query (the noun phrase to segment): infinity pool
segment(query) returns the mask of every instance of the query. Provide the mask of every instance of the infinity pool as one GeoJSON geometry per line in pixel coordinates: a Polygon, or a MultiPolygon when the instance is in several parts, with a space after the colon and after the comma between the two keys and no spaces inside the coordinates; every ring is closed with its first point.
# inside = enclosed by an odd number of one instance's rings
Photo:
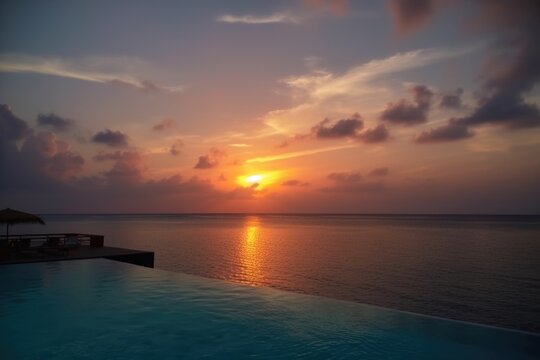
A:
{"type": "Polygon", "coordinates": [[[401,312],[355,303],[264,288],[245,286],[193,276],[150,269],[108,260],[98,259],[0,266],[0,359],[127,359],[266,358],[406,359],[540,359],[540,336],[401,312]]]}

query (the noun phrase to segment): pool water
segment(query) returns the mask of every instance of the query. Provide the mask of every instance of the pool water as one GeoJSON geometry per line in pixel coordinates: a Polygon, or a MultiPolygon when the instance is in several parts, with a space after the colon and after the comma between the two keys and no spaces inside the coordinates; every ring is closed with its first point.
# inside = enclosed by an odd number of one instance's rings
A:
{"type": "Polygon", "coordinates": [[[0,294],[0,359],[153,359],[243,358],[370,359],[536,359],[540,358],[540,336],[531,334],[407,313],[356,303],[265,288],[240,285],[222,281],[146,268],[102,259],[0,266],[2,288],[0,294]]]}

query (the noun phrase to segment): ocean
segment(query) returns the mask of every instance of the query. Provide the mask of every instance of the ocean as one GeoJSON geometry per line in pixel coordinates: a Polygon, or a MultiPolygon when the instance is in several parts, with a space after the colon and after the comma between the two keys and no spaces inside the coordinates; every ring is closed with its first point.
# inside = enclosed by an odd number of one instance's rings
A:
{"type": "Polygon", "coordinates": [[[19,225],[12,227],[12,233],[38,233],[71,232],[105,235],[105,245],[155,251],[155,268],[263,287],[271,287],[290,291],[364,303],[416,313],[540,333],[540,216],[502,216],[338,215],[198,215],[194,214],[138,215],[117,215],[43,215],[47,225],[19,225]]]}

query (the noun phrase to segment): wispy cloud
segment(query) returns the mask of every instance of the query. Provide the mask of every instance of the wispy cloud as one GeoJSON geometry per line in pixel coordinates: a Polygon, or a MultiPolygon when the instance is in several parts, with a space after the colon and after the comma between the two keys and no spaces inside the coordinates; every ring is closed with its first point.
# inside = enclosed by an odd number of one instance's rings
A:
{"type": "Polygon", "coordinates": [[[382,59],[373,60],[361,65],[352,68],[342,75],[337,75],[325,70],[319,70],[307,75],[289,77],[281,81],[291,88],[306,91],[309,96],[320,100],[329,97],[342,94],[349,94],[357,89],[358,85],[374,79],[383,75],[409,70],[426,66],[441,61],[464,55],[472,52],[478,49],[478,45],[458,48],[436,48],[422,49],[401,53],[382,59]]]}
{"type": "Polygon", "coordinates": [[[51,58],[14,54],[0,55],[0,72],[19,73],[31,73],[62,77],[92,82],[107,84],[119,84],[145,91],[154,91],[177,92],[182,90],[182,86],[169,86],[159,85],[153,82],[138,77],[138,76],[117,71],[111,71],[99,70],[105,65],[116,65],[116,67],[122,67],[123,63],[131,60],[124,58],[111,58],[105,59],[101,58],[96,62],[97,58],[81,59],[77,62],[65,60],[60,58],[51,58]]]}
{"type": "Polygon", "coordinates": [[[280,160],[284,160],[292,158],[300,157],[322,153],[331,151],[335,151],[344,149],[357,147],[357,144],[349,144],[345,145],[329,147],[325,147],[308,150],[292,152],[275,155],[266,156],[253,158],[246,161],[246,163],[262,163],[280,160]]]}
{"type": "Polygon", "coordinates": [[[305,132],[307,127],[311,127],[315,119],[327,116],[340,116],[344,113],[353,113],[361,110],[368,120],[374,117],[387,103],[396,96],[395,84],[391,80],[390,75],[396,73],[420,68],[475,52],[482,47],[478,45],[464,47],[436,48],[430,48],[398,53],[386,58],[372,60],[352,67],[344,73],[336,73],[324,68],[313,69],[307,74],[288,77],[280,81],[291,91],[291,95],[296,104],[290,108],[271,111],[265,116],[264,123],[276,131],[289,135],[300,132],[305,132]]]}
{"type": "Polygon", "coordinates": [[[300,18],[289,13],[283,12],[267,15],[253,15],[249,14],[243,15],[233,15],[227,14],[221,15],[216,18],[216,21],[220,22],[229,23],[251,24],[256,25],[264,24],[281,23],[287,23],[296,24],[301,22],[300,18]]]}

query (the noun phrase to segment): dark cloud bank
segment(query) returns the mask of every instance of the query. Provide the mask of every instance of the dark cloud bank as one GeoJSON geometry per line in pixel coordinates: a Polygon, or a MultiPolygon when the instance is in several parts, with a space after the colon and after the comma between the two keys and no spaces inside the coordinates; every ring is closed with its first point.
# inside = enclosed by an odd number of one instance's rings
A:
{"type": "MultiPolygon", "coordinates": [[[[526,102],[525,97],[540,82],[540,42],[537,37],[540,32],[540,1],[532,0],[479,0],[473,3],[476,8],[476,14],[471,15],[469,27],[473,24],[477,32],[486,31],[495,34],[497,39],[493,47],[490,61],[486,64],[483,75],[484,81],[481,98],[469,115],[449,120],[448,124],[420,134],[416,140],[420,143],[429,143],[443,141],[453,141],[470,138],[474,135],[468,128],[482,126],[497,126],[504,130],[508,131],[540,127],[540,110],[537,105],[526,102]]],[[[400,35],[407,35],[423,27],[445,6],[464,6],[467,2],[455,0],[451,1],[425,0],[393,0],[388,3],[395,22],[396,29],[400,35]]],[[[444,97],[440,105],[454,107],[460,106],[459,94],[444,97]]]]}
{"type": "MultiPolygon", "coordinates": [[[[214,211],[230,201],[246,201],[252,199],[257,190],[257,185],[225,191],[217,191],[210,182],[196,177],[186,178],[179,174],[152,180],[147,178],[143,154],[135,150],[120,149],[99,152],[90,159],[85,159],[54,133],[50,131],[34,131],[5,105],[0,105],[0,208],[11,207],[39,213],[154,212],[203,212],[214,211]],[[107,169],[95,177],[83,175],[85,166],[92,161],[99,163],[107,169]]],[[[465,209],[470,212],[538,213],[540,209],[536,188],[540,178],[538,161],[533,161],[529,176],[525,177],[518,175],[503,179],[490,178],[482,183],[457,185],[449,188],[443,184],[413,187],[386,187],[382,181],[373,181],[388,174],[387,168],[375,168],[364,177],[355,171],[328,174],[329,186],[314,193],[303,191],[283,199],[281,204],[273,208],[283,211],[322,212],[332,211],[395,212],[461,212],[465,209]]],[[[305,186],[301,181],[293,179],[282,186],[305,186]]],[[[537,153],[539,148],[527,148],[520,150],[524,154],[537,153]]],[[[513,160],[515,156],[509,153],[505,163],[513,160]]]]}
{"type": "MultiPolygon", "coordinates": [[[[113,152],[100,152],[90,160],[105,164],[109,169],[96,176],[81,175],[87,161],[52,131],[34,131],[27,122],[17,117],[7,105],[0,105],[0,203],[0,207],[20,208],[38,212],[130,212],[153,211],[208,211],[216,200],[221,198],[234,199],[236,194],[217,191],[210,182],[196,177],[188,178],[177,175],[154,180],[147,179],[143,155],[138,150],[117,150],[113,152]]],[[[123,143],[127,136],[120,132],[105,131],[97,134],[105,134],[104,143],[111,146],[123,143]]]]}

